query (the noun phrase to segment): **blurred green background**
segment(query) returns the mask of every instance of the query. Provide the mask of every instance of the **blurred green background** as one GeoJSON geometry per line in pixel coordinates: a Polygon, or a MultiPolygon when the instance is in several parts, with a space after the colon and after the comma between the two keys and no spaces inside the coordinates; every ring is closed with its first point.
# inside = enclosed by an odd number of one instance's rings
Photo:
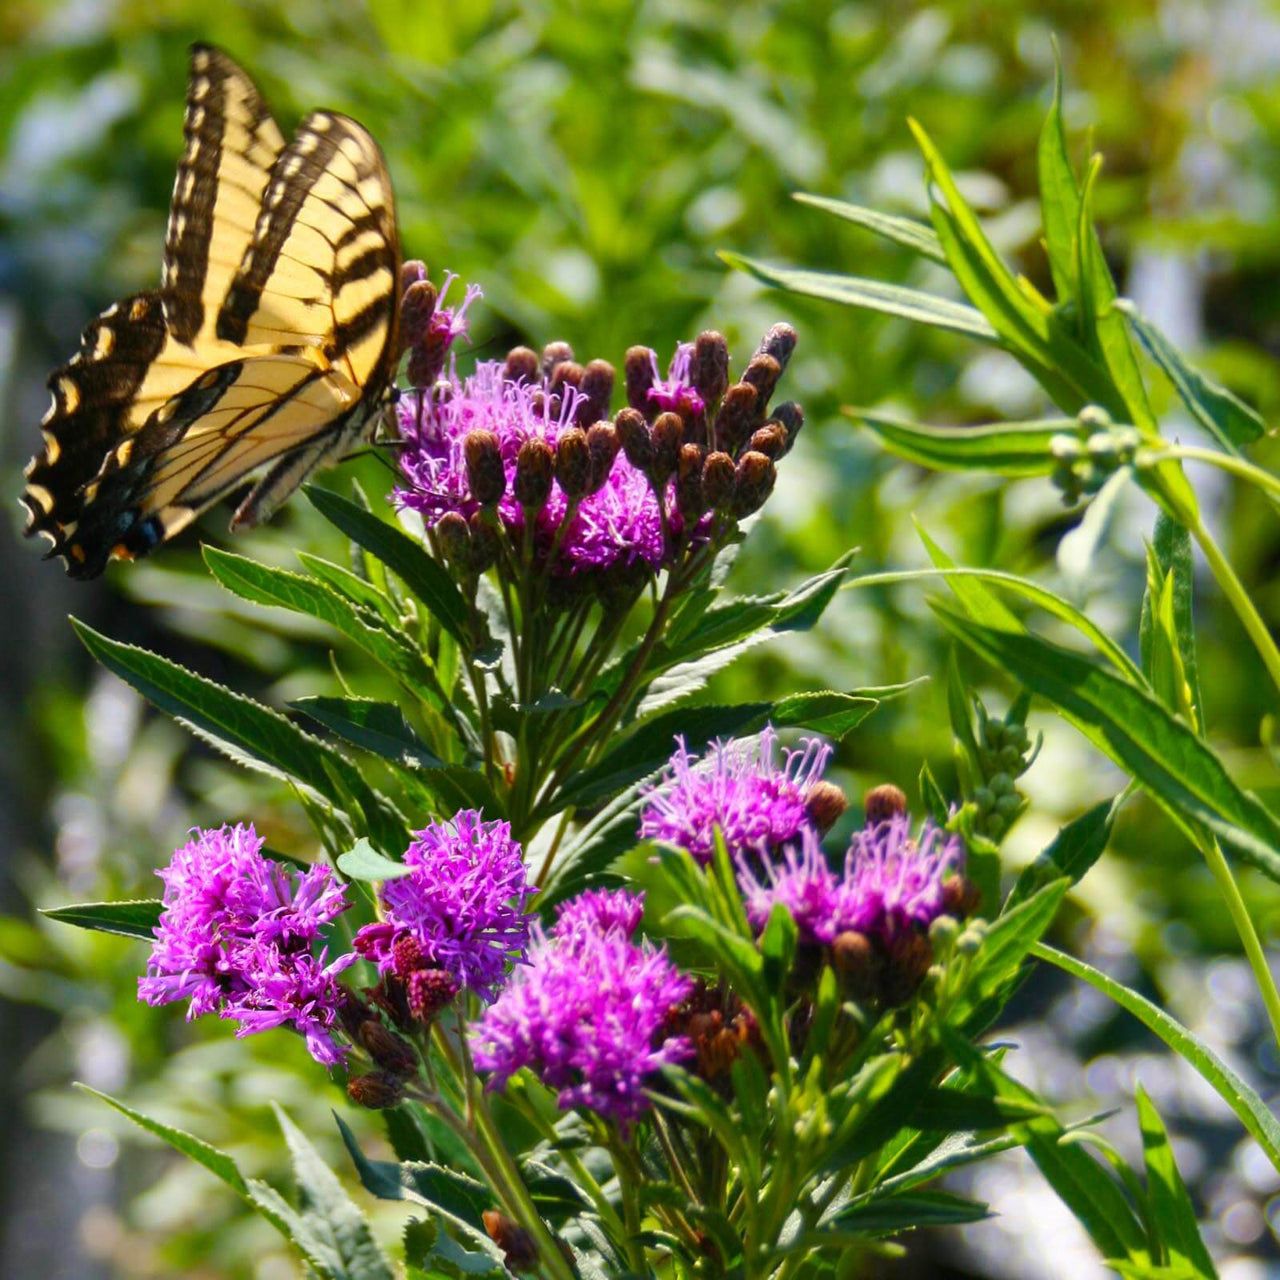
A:
{"type": "MultiPolygon", "coordinates": [[[[720,5],[706,0],[561,4],[354,0],[284,4],[3,0],[0,9],[0,456],[5,491],[16,498],[46,402],[44,376],[73,351],[82,324],[120,294],[157,284],[167,200],[180,143],[187,43],[213,40],[247,65],[285,128],[314,105],[349,111],[381,140],[396,185],[404,253],[484,285],[471,334],[479,355],[566,338],[583,360],[648,343],[663,356],[705,326],[724,330],[740,363],[770,321],[788,319],[802,335],[785,394],[805,403],[809,424],[734,572],[742,592],[786,587],[856,544],[865,569],[922,565],[912,513],[962,561],[1036,574],[1080,601],[1133,651],[1151,507],[1130,493],[1084,571],[1072,525],[1046,483],[929,476],[884,457],[838,414],[841,404],[884,405],[931,422],[969,422],[1039,413],[1041,396],[1009,358],[899,322],[770,293],[721,266],[716,248],[937,288],[928,268],[789,197],[804,189],[905,213],[923,209],[922,169],[905,123],[913,114],[931,131],[1000,246],[1039,285],[1049,274],[1036,240],[1035,143],[1052,80],[1054,35],[1063,51],[1068,127],[1082,159],[1091,138],[1108,158],[1097,201],[1116,278],[1169,334],[1273,419],[1280,395],[1280,21],[1262,0],[1015,0],[720,5]]],[[[236,1044],[225,1025],[191,1026],[133,1001],[144,947],[40,922],[33,908],[79,899],[155,895],[154,870],[194,822],[253,819],[274,848],[312,850],[304,818],[287,793],[232,768],[90,665],[65,622],[68,611],[275,703],[330,689],[325,635],[232,601],[199,571],[197,538],[225,542],[226,511],[216,511],[160,558],[75,585],[22,541],[16,513],[0,533],[0,616],[4,617],[0,733],[0,1097],[0,1277],[281,1277],[297,1273],[271,1233],[200,1172],[116,1126],[105,1110],[67,1089],[72,1078],[118,1093],[234,1152],[248,1172],[282,1177],[282,1148],[266,1104],[281,1100],[343,1168],[328,1110],[341,1101],[283,1033],[236,1044]]],[[[1280,1276],[1276,1185],[1265,1161],[1178,1064],[1092,994],[1042,975],[1005,1030],[1024,1047],[1011,1061],[1071,1115],[1119,1105],[1109,1133],[1128,1151],[1137,1137],[1129,1099],[1139,1076],[1167,1116],[1225,1280],[1280,1276]]],[[[1272,1097],[1280,1072],[1207,873],[1149,805],[1128,810],[1112,850],[1074,897],[1059,939],[1160,998],[1272,1097]]],[[[712,683],[718,698],[885,683],[939,672],[947,656],[917,588],[844,593],[817,632],[758,648],[712,683]]],[[[1105,1273],[1025,1159],[1010,1155],[963,1184],[1002,1215],[992,1222],[915,1241],[892,1276],[1087,1277],[1105,1273]]],[[[1248,786],[1274,788],[1254,651],[1206,587],[1199,614],[1209,728],[1248,786]]],[[[879,712],[839,750],[837,778],[854,793],[889,778],[911,790],[923,758],[946,784],[954,778],[942,691],[937,680],[879,712]]],[[[1047,748],[1026,781],[1034,804],[1009,841],[1011,866],[1036,854],[1060,821],[1119,788],[1117,776],[1061,724],[1036,710],[1047,748]]],[[[1259,499],[1202,477],[1215,523],[1270,620],[1280,625],[1280,530],[1259,499]]],[[[252,554],[285,562],[328,536],[300,502],[251,537],[252,554]]],[[[1270,947],[1280,937],[1280,894],[1248,874],[1244,884],[1270,947]]],[[[366,461],[347,470],[382,492],[389,476],[366,461]]],[[[404,1214],[372,1205],[390,1237],[404,1214]]]]}

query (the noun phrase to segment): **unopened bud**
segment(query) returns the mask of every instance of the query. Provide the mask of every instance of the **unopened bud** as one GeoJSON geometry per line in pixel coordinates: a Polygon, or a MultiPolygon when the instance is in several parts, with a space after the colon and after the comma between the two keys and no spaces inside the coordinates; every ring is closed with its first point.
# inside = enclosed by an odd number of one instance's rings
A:
{"type": "Polygon", "coordinates": [[[513,489],[514,497],[526,511],[535,513],[541,510],[549,495],[554,471],[554,454],[546,441],[533,436],[522,444],[518,453],[513,489]]]}
{"type": "Polygon", "coordinates": [[[434,531],[445,559],[451,567],[468,573],[471,569],[471,538],[467,519],[457,512],[446,512],[434,526],[434,531]]]}
{"type": "Polygon", "coordinates": [[[401,339],[406,348],[415,348],[421,345],[437,303],[437,289],[429,280],[419,279],[408,285],[404,292],[401,304],[400,321],[401,339]]]}
{"type": "Polygon", "coordinates": [[[555,461],[555,474],[564,493],[571,499],[580,498],[588,491],[591,479],[591,457],[586,433],[578,428],[569,428],[561,434],[556,446],[555,461]]]}
{"type": "Polygon", "coordinates": [[[735,475],[733,459],[724,451],[717,451],[708,455],[704,464],[702,481],[704,498],[709,508],[716,510],[723,509],[732,497],[735,475]]]}
{"type": "Polygon", "coordinates": [[[847,930],[836,935],[831,946],[832,965],[846,993],[856,1000],[869,1000],[879,994],[883,960],[873,941],[861,932],[847,930]]]}
{"type": "Polygon", "coordinates": [[[775,461],[781,457],[786,450],[787,438],[784,428],[776,422],[769,422],[754,432],[749,441],[748,448],[760,452],[775,461]]]}
{"type": "Polygon", "coordinates": [[[578,406],[577,417],[578,423],[584,427],[608,417],[615,380],[615,370],[609,362],[602,359],[594,359],[586,365],[579,387],[583,397],[578,406]]]}
{"type": "Polygon", "coordinates": [[[677,509],[687,529],[691,530],[707,508],[702,484],[703,452],[700,446],[690,443],[682,446],[677,460],[676,491],[677,509]]]}
{"type": "Polygon", "coordinates": [[[549,383],[552,392],[559,392],[566,384],[575,388],[580,387],[585,371],[583,366],[572,360],[565,360],[556,364],[551,371],[549,383]]]}
{"type": "Polygon", "coordinates": [[[726,392],[716,417],[715,426],[715,438],[718,445],[734,455],[750,433],[756,415],[757,397],[756,387],[740,382],[730,386],[726,392]]]}
{"type": "Polygon", "coordinates": [[[541,374],[543,378],[550,378],[557,365],[569,361],[573,361],[574,355],[572,348],[567,342],[559,341],[547,344],[543,350],[541,360],[541,374]]]}
{"type": "Polygon", "coordinates": [[[434,384],[442,371],[448,344],[442,332],[433,332],[428,324],[421,337],[420,341],[411,348],[406,366],[406,377],[412,387],[427,388],[434,384]]]}
{"type": "Polygon", "coordinates": [[[397,1077],[386,1072],[374,1072],[351,1078],[347,1083],[347,1093],[351,1100],[358,1105],[369,1109],[378,1110],[388,1109],[399,1105],[403,1097],[402,1085],[397,1077]]]}
{"type": "Polygon", "coordinates": [[[718,332],[709,330],[698,335],[695,343],[690,372],[690,380],[705,404],[709,408],[722,397],[729,384],[729,352],[725,337],[718,332]]]}
{"type": "Polygon", "coordinates": [[[828,781],[818,781],[810,787],[805,797],[805,813],[821,834],[827,832],[846,811],[850,802],[841,788],[828,781]]]}
{"type": "Polygon", "coordinates": [[[742,376],[742,382],[755,387],[757,394],[756,417],[762,417],[782,372],[781,364],[775,357],[765,354],[757,354],[751,361],[742,376]]]}
{"type": "Polygon", "coordinates": [[[415,1018],[422,1022],[428,1022],[451,1002],[459,989],[458,981],[447,971],[440,969],[419,969],[410,976],[407,983],[407,995],[409,1008],[415,1018]]]}
{"type": "Polygon", "coordinates": [[[412,934],[404,933],[392,945],[393,970],[400,978],[406,978],[426,963],[424,954],[420,944],[412,934]]]}
{"type": "Polygon", "coordinates": [[[537,382],[540,377],[540,361],[536,352],[525,346],[518,346],[509,351],[505,359],[503,369],[503,379],[509,382],[522,382],[528,384],[537,382]]]}
{"type": "Polygon", "coordinates": [[[653,444],[648,425],[643,415],[636,408],[628,408],[620,411],[615,421],[616,432],[628,460],[638,471],[647,472],[653,463],[653,444]]]}
{"type": "Polygon", "coordinates": [[[491,1209],[482,1211],[482,1220],[486,1230],[492,1240],[503,1253],[503,1263],[513,1274],[529,1273],[537,1269],[539,1260],[535,1241],[529,1231],[501,1212],[491,1209]]]}
{"type": "Polygon", "coordinates": [[[464,454],[470,490],[474,499],[482,505],[495,504],[504,493],[506,481],[505,472],[498,436],[487,429],[477,428],[468,433],[464,440],[464,454]]]}
{"type": "Polygon", "coordinates": [[[788,324],[781,322],[770,327],[762,338],[755,354],[771,357],[779,364],[779,372],[785,370],[798,341],[798,336],[794,328],[788,324]]]}
{"type": "Polygon", "coordinates": [[[802,407],[794,401],[787,401],[774,408],[771,420],[780,424],[787,434],[787,451],[793,447],[795,440],[804,424],[804,415],[802,407]]]}
{"type": "Polygon", "coordinates": [[[471,570],[477,574],[484,573],[496,563],[500,552],[500,536],[495,528],[483,518],[482,514],[478,512],[472,515],[469,522],[471,541],[471,570]]]}
{"type": "Polygon", "coordinates": [[[893,784],[886,783],[873,788],[864,795],[863,802],[866,826],[872,826],[906,813],[908,808],[907,798],[904,792],[893,784]]]}
{"type": "Polygon", "coordinates": [[[905,1003],[918,989],[933,961],[933,948],[926,935],[913,931],[901,935],[891,944],[883,977],[882,990],[885,1003],[891,1007],[905,1003]]]}
{"type": "Polygon", "coordinates": [[[588,492],[593,493],[603,487],[611,471],[620,446],[618,434],[614,426],[605,420],[594,424],[587,433],[587,441],[590,458],[590,480],[588,492]]]}
{"type": "Polygon", "coordinates": [[[401,264],[399,282],[400,280],[399,290],[402,297],[412,285],[425,279],[427,272],[425,263],[417,259],[405,261],[401,264]]]}
{"type": "Polygon", "coordinates": [[[731,514],[737,519],[742,519],[760,509],[772,491],[776,478],[776,471],[773,461],[760,452],[748,451],[740,458],[736,467],[734,492],[730,507],[731,514]]]}
{"type": "Polygon", "coordinates": [[[340,1024],[347,1035],[353,1042],[358,1039],[360,1027],[367,1021],[374,1017],[374,1008],[348,988],[339,987],[340,996],[337,1008],[340,1024]]]}
{"type": "Polygon", "coordinates": [[[655,480],[662,483],[676,471],[684,433],[684,424],[679,415],[672,412],[662,412],[652,426],[652,436],[654,455],[650,470],[655,480]]]}
{"type": "Polygon", "coordinates": [[[626,353],[624,364],[624,377],[626,396],[629,405],[647,416],[652,406],[647,395],[654,382],[654,354],[649,348],[641,346],[633,346],[626,353]]]}
{"type": "Polygon", "coordinates": [[[381,1022],[371,1019],[361,1025],[358,1036],[358,1042],[368,1053],[378,1067],[394,1075],[405,1076],[413,1074],[417,1068],[417,1058],[412,1047],[406,1040],[387,1029],[381,1022]]]}

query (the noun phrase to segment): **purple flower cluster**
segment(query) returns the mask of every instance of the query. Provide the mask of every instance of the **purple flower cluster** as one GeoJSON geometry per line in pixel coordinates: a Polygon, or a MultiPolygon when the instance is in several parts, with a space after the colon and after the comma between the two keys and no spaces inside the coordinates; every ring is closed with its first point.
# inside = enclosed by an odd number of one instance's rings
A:
{"type": "Polygon", "coordinates": [[[475,1065],[491,1074],[489,1088],[500,1089],[519,1069],[530,1067],[544,1084],[559,1091],[559,1105],[565,1110],[579,1105],[618,1122],[625,1129],[636,1122],[650,1105],[644,1090],[660,1067],[686,1060],[694,1051],[687,1037],[662,1035],[669,1013],[693,992],[693,981],[675,968],[664,950],[633,939],[644,904],[640,896],[620,891],[587,893],[563,906],[549,936],[536,925],[528,965],[517,969],[506,989],[485,1013],[475,1029],[475,1065]]]}
{"type": "MultiPolygon", "coordinates": [[[[496,512],[507,529],[523,529],[524,511],[516,496],[517,459],[525,442],[538,439],[555,451],[564,432],[577,427],[584,396],[567,382],[552,396],[541,382],[510,379],[503,361],[479,362],[473,374],[461,379],[455,371],[427,398],[404,396],[399,405],[400,432],[407,443],[399,461],[409,486],[395,490],[396,503],[420,512],[429,528],[451,511],[469,519],[481,509],[469,483],[465,446],[468,435],[477,429],[491,432],[497,440],[506,482],[496,512]]],[[[572,504],[558,481],[553,484],[535,523],[536,544],[545,555],[559,533],[556,568],[567,575],[641,562],[653,568],[661,564],[666,550],[658,502],[647,477],[622,454],[616,455],[601,487],[572,504]]]]}
{"type": "Polygon", "coordinates": [[[756,739],[714,743],[706,759],[691,756],[682,738],[661,781],[650,790],[641,816],[640,837],[682,846],[699,862],[708,862],[714,851],[714,829],[719,827],[730,855],[759,854],[797,839],[810,824],[806,803],[811,788],[820,781],[833,749],[817,739],[805,740],[802,749],[785,752],[781,766],[777,758],[778,735],[768,726],[756,739]]]}
{"type": "Polygon", "coordinates": [[[163,907],[145,977],[139,980],[139,998],[153,1005],[189,999],[188,1019],[211,1012],[240,1022],[239,1036],[290,1023],[302,1034],[313,1057],[327,1066],[343,1061],[345,1051],[335,1043],[331,1031],[341,998],[336,976],[356,958],[347,954],[326,965],[326,953],[312,954],[320,930],[347,907],[343,889],[326,866],[290,871],[261,855],[263,842],[250,824],[195,831],[192,840],[175,852],[168,867],[157,872],[164,882],[163,907]]]}
{"type": "Polygon", "coordinates": [[[838,874],[828,864],[815,831],[805,829],[799,847],[788,845],[779,861],[738,859],[738,875],[748,917],[756,927],[763,928],[776,902],[786,906],[796,921],[802,942],[829,945],[841,932],[854,931],[873,937],[890,948],[910,930],[926,927],[946,909],[945,881],[963,870],[963,846],[958,836],[949,835],[926,820],[917,839],[912,837],[908,817],[903,813],[857,832],[845,856],[842,872],[838,874]]]}
{"type": "Polygon", "coordinates": [[[520,845],[512,839],[508,822],[484,822],[479,811],[462,810],[449,822],[431,824],[419,832],[403,858],[410,874],[384,883],[381,890],[386,920],[361,928],[353,938],[356,951],[379,966],[380,973],[397,972],[397,947],[403,951],[406,938],[413,940],[415,966],[445,971],[461,987],[466,986],[487,1000],[492,999],[510,960],[521,958],[529,941],[531,917],[523,909],[536,888],[528,884],[520,845]]]}

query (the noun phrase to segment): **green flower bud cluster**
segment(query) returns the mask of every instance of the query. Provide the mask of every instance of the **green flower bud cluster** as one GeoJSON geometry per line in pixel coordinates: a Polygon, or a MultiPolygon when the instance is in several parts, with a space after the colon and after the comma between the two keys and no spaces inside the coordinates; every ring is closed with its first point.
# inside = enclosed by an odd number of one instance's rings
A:
{"type": "Polygon", "coordinates": [[[942,915],[932,922],[928,934],[934,955],[934,960],[925,977],[922,993],[927,1002],[936,1008],[944,1006],[952,996],[965,988],[970,964],[983,948],[990,923],[980,917],[961,921],[950,915],[942,915]]]}
{"type": "Polygon", "coordinates": [[[982,779],[973,791],[972,800],[977,812],[976,828],[993,840],[999,840],[1026,807],[1027,800],[1016,787],[1015,780],[1029,769],[1039,751],[1039,741],[1032,747],[1029,733],[1016,710],[1003,720],[991,718],[978,701],[977,760],[982,779]]]}
{"type": "Polygon", "coordinates": [[[1055,435],[1049,443],[1055,464],[1051,476],[1052,482],[1062,492],[1064,505],[1075,505],[1082,496],[1095,494],[1117,470],[1132,463],[1143,438],[1137,428],[1115,425],[1104,409],[1089,405],[1079,413],[1075,432],[1055,435]]]}

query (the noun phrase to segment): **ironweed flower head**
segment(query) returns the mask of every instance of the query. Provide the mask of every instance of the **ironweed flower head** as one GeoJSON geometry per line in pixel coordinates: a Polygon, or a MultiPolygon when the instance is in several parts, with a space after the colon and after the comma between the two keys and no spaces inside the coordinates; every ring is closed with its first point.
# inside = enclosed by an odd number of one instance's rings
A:
{"type": "Polygon", "coordinates": [[[489,1088],[499,1089],[519,1070],[528,1066],[546,1086],[558,1090],[561,1109],[583,1107],[616,1122],[626,1131],[651,1105],[644,1092],[662,1066],[686,1060],[694,1051],[687,1037],[663,1035],[672,1010],[689,997],[694,983],[673,965],[663,948],[632,940],[644,904],[641,897],[624,892],[585,895],[563,906],[550,936],[536,925],[528,965],[517,968],[506,988],[476,1026],[474,1054],[477,1067],[491,1074],[489,1088]]]}
{"type": "Polygon", "coordinates": [[[529,940],[530,917],[523,909],[536,888],[528,884],[520,845],[512,839],[508,822],[484,822],[479,811],[462,810],[449,822],[431,824],[417,833],[403,859],[411,874],[384,882],[381,891],[386,920],[360,929],[353,940],[357,953],[378,964],[379,970],[407,980],[419,970],[442,970],[460,987],[468,987],[486,1000],[492,999],[510,960],[521,959],[529,940]]]}
{"type": "Polygon", "coordinates": [[[678,343],[669,366],[666,379],[660,378],[656,352],[649,352],[652,369],[652,383],[646,390],[647,401],[661,410],[678,413],[682,418],[694,418],[703,413],[705,408],[703,399],[693,382],[693,361],[695,344],[691,342],[678,343]]]}
{"type": "Polygon", "coordinates": [[[714,828],[719,827],[730,855],[759,854],[797,839],[810,823],[807,804],[810,791],[821,779],[833,749],[817,739],[807,739],[800,749],[784,752],[781,765],[777,757],[778,738],[772,727],[767,727],[756,739],[717,742],[701,761],[689,753],[682,738],[661,781],[650,790],[641,816],[640,837],[681,846],[700,862],[708,862],[715,849],[714,828]]]}
{"type": "Polygon", "coordinates": [[[327,965],[310,950],[322,928],[347,907],[344,890],[326,866],[316,866],[304,871],[289,870],[261,855],[262,841],[250,824],[195,831],[191,840],[175,852],[168,866],[157,873],[165,883],[164,904],[145,978],[139,980],[139,997],[153,1006],[187,998],[189,1019],[210,1012],[241,1022],[240,1036],[290,1023],[303,1035],[314,1058],[330,1066],[344,1056],[330,1033],[341,1001],[336,975],[355,959],[346,955],[327,965]]]}

